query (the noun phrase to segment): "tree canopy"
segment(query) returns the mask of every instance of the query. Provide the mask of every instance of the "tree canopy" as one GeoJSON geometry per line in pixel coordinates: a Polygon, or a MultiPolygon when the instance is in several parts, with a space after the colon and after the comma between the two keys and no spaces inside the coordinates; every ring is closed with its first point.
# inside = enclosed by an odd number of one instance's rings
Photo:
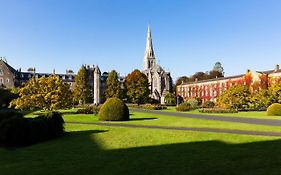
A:
{"type": "Polygon", "coordinates": [[[36,78],[34,77],[27,82],[20,90],[19,88],[19,98],[18,98],[11,103],[14,103],[16,108],[19,109],[26,109],[37,108],[47,110],[51,110],[62,109],[67,108],[72,106],[72,94],[70,90],[70,86],[68,84],[64,84],[60,78],[56,76],[51,76],[47,78],[46,77],[36,78]]]}
{"type": "Polygon", "coordinates": [[[118,79],[118,73],[114,70],[112,70],[109,74],[106,82],[105,97],[108,98],[116,97],[117,98],[121,98],[121,88],[120,83],[118,79]]]}
{"type": "Polygon", "coordinates": [[[84,104],[91,101],[90,98],[90,87],[88,81],[89,80],[88,78],[87,71],[85,66],[82,66],[79,70],[76,77],[75,78],[75,86],[73,91],[74,97],[74,101],[77,103],[84,104]]]}
{"type": "Polygon", "coordinates": [[[125,86],[128,98],[130,99],[128,100],[134,103],[141,104],[147,102],[147,101],[149,97],[149,85],[147,76],[139,71],[140,70],[134,70],[134,71],[126,76],[125,81],[125,86]]]}

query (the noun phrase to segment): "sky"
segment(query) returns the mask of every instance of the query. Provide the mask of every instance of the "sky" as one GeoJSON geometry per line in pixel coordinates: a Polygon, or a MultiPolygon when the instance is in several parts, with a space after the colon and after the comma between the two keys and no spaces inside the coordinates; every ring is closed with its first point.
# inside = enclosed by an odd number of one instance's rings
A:
{"type": "Polygon", "coordinates": [[[245,73],[247,69],[256,70],[265,70],[274,69],[275,64],[281,64],[281,0],[157,0],[27,0],[0,0],[0,56],[5,56],[9,64],[16,69],[20,68],[24,71],[31,67],[35,67],[37,72],[52,72],[54,68],[57,73],[65,73],[65,69],[72,69],[76,73],[82,64],[98,65],[102,72],[114,69],[124,76],[137,68],[142,71],[148,23],[151,27],[154,50],[157,61],[163,68],[170,72],[174,80],[180,76],[189,76],[199,71],[206,71],[211,70],[217,61],[221,62],[224,68],[226,76],[241,74],[245,73]]]}

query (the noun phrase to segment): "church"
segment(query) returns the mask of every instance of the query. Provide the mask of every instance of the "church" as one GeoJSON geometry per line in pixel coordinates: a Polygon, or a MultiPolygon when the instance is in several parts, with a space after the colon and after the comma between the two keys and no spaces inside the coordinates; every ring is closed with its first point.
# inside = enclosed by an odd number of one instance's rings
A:
{"type": "Polygon", "coordinates": [[[150,86],[150,97],[158,101],[162,104],[166,103],[165,102],[165,95],[172,90],[172,79],[170,73],[171,72],[166,72],[160,65],[156,63],[156,59],[154,51],[152,42],[152,38],[150,26],[148,26],[148,29],[146,42],[146,46],[144,58],[144,68],[143,72],[148,78],[148,79],[150,86]]]}

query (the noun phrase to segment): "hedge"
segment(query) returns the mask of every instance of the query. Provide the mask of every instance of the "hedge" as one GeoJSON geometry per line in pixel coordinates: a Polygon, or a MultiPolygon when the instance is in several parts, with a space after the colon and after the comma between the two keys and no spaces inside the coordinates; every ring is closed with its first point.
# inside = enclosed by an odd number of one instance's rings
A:
{"type": "Polygon", "coordinates": [[[0,145],[7,147],[19,147],[31,145],[40,142],[48,140],[63,135],[64,131],[64,121],[61,114],[57,112],[51,112],[49,113],[40,115],[35,118],[12,117],[3,121],[0,125],[0,145]]]}
{"type": "Polygon", "coordinates": [[[204,109],[199,109],[199,112],[204,113],[238,113],[238,110],[232,109],[217,108],[202,108],[204,109]]]}

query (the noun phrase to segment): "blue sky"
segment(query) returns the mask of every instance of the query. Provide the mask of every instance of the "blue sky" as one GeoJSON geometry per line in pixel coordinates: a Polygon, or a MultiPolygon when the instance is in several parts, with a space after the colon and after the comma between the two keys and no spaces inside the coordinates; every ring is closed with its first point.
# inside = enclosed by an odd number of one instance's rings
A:
{"type": "Polygon", "coordinates": [[[227,76],[244,73],[246,69],[259,70],[273,69],[275,64],[281,64],[281,0],[186,0],[182,1],[170,0],[65,0],[0,0],[0,56],[6,56],[9,64],[16,68],[21,67],[23,71],[30,67],[36,67],[38,72],[51,72],[55,68],[56,72],[64,73],[66,69],[72,69],[76,72],[82,64],[99,65],[102,71],[117,70],[122,75],[126,75],[135,68],[142,69],[148,23],[151,24],[154,48],[157,59],[164,68],[170,71],[174,79],[183,75],[190,75],[198,71],[206,71],[211,69],[216,61],[220,61],[223,65],[227,76]]]}

